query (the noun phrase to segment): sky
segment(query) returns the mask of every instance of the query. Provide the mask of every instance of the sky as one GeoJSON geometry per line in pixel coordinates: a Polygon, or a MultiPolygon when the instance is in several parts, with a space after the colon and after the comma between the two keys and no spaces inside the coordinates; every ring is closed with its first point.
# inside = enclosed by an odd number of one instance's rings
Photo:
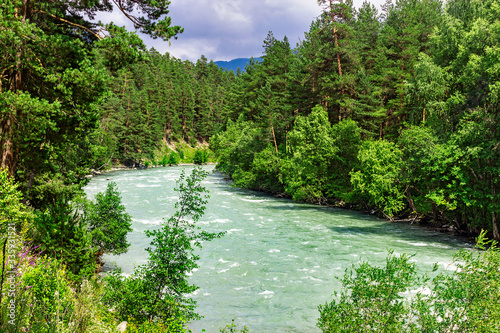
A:
{"type": "MultiPolygon", "coordinates": [[[[154,40],[144,35],[140,35],[148,47],[153,47],[162,54],[167,52],[178,59],[195,61],[204,55],[210,60],[228,60],[239,58],[260,57],[263,52],[263,41],[271,30],[275,38],[281,40],[286,34],[293,48],[304,36],[304,32],[308,31],[312,21],[320,15],[321,9],[316,0],[171,0],[169,15],[172,19],[172,25],[180,25],[186,31],[179,35],[177,40],[172,39],[170,43],[158,39],[154,40]]],[[[116,9],[114,12],[97,18],[104,22],[112,21],[119,26],[125,25],[129,30],[133,30],[133,25],[116,9]]],[[[369,0],[379,9],[384,0],[369,0]]],[[[355,7],[360,7],[364,0],[354,0],[355,7]]]]}

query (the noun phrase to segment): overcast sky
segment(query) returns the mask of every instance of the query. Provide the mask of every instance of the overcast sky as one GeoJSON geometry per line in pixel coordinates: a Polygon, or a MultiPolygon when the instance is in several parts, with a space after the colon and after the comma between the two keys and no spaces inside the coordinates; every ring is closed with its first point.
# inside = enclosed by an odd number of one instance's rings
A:
{"type": "MultiPolygon", "coordinates": [[[[229,60],[237,58],[257,57],[262,55],[263,50],[262,45],[269,31],[273,32],[275,38],[282,39],[286,34],[293,48],[308,29],[311,23],[322,12],[316,0],[171,0],[170,13],[173,25],[179,25],[186,29],[184,33],[179,35],[178,40],[172,40],[170,44],[160,40],[153,40],[143,35],[141,36],[148,47],[153,47],[162,54],[168,52],[175,57],[184,60],[196,61],[201,55],[205,55],[209,60],[229,60]]],[[[107,13],[106,18],[100,17],[102,21],[113,20],[115,24],[133,29],[131,24],[122,16],[115,12],[111,15],[107,13]]],[[[386,0],[369,0],[379,8],[386,0]]],[[[354,0],[354,4],[358,8],[364,0],[354,0]]]]}

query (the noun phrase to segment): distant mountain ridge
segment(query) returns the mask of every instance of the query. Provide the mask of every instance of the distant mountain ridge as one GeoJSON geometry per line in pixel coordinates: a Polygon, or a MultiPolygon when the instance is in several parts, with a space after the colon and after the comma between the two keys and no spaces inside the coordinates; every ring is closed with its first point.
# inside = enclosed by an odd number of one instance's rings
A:
{"type": "MultiPolygon", "coordinates": [[[[250,60],[250,58],[238,58],[228,61],[215,61],[214,63],[218,65],[218,66],[227,70],[233,70],[236,74],[236,72],[239,67],[241,71],[244,71],[246,66],[250,60]]],[[[262,58],[258,57],[254,57],[254,59],[260,62],[262,61],[262,58]]]]}

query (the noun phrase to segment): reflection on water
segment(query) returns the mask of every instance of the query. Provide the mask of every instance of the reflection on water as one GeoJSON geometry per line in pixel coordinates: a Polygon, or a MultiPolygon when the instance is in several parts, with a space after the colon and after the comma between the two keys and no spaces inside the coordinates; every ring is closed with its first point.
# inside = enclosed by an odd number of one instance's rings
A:
{"type": "MultiPolygon", "coordinates": [[[[191,280],[201,288],[191,296],[198,301],[199,311],[205,318],[192,324],[192,329],[199,333],[203,328],[208,332],[217,332],[234,318],[237,324],[247,325],[251,332],[319,332],[315,325],[318,315],[317,306],[331,300],[333,291],[340,286],[335,277],[340,277],[349,266],[360,261],[368,261],[379,264],[384,264],[388,248],[398,253],[416,253],[414,259],[423,270],[430,270],[433,263],[438,262],[444,267],[448,267],[454,252],[461,247],[470,246],[450,236],[404,224],[390,223],[356,212],[297,203],[286,199],[278,199],[255,192],[231,188],[219,173],[211,173],[202,184],[210,190],[210,197],[205,216],[199,221],[204,229],[213,232],[228,231],[224,237],[204,244],[198,269],[191,273],[191,280]]],[[[147,262],[147,254],[144,249],[149,245],[149,240],[144,234],[144,230],[157,228],[173,212],[177,196],[174,190],[175,182],[184,167],[190,173],[191,166],[114,172],[94,178],[85,189],[90,196],[105,190],[108,179],[117,183],[125,206],[133,218],[133,231],[128,238],[132,244],[128,254],[104,257],[109,262],[115,262],[127,275],[133,271],[133,267],[147,262]]],[[[212,166],[205,166],[206,171],[214,170],[212,166]]]]}

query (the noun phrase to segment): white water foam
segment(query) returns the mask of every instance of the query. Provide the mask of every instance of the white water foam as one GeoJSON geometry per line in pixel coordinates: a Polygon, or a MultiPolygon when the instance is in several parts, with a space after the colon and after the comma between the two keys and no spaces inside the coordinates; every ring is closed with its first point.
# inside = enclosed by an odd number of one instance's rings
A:
{"type": "Polygon", "coordinates": [[[240,200],[248,202],[252,202],[256,203],[267,202],[271,200],[269,199],[253,199],[239,198],[240,200]]]}
{"type": "Polygon", "coordinates": [[[161,187],[161,185],[159,184],[148,185],[139,183],[140,184],[136,184],[135,186],[141,188],[146,188],[161,187]]]}
{"type": "Polygon", "coordinates": [[[259,293],[259,295],[274,295],[274,292],[272,291],[266,290],[263,292],[259,293]]]}
{"type": "Polygon", "coordinates": [[[133,222],[136,222],[145,225],[160,225],[163,221],[163,219],[150,220],[146,219],[140,219],[132,218],[133,222]]]}
{"type": "Polygon", "coordinates": [[[218,223],[223,224],[227,223],[232,222],[231,220],[227,219],[226,219],[219,218],[215,219],[209,222],[210,223],[218,223]]]}

